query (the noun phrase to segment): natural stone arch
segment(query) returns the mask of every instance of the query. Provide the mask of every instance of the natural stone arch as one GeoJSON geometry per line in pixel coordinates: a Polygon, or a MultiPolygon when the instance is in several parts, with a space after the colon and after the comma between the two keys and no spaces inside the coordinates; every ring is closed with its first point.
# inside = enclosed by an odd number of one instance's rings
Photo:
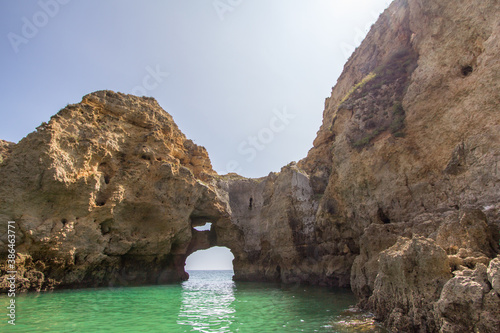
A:
{"type": "Polygon", "coordinates": [[[204,270],[213,271],[211,270],[220,271],[232,271],[234,274],[234,269],[233,264],[234,260],[234,256],[230,249],[224,246],[213,246],[207,249],[198,250],[190,254],[186,259],[185,267],[185,271],[189,274],[189,278],[191,278],[191,271],[204,270]]]}
{"type": "Polygon", "coordinates": [[[185,266],[187,258],[196,251],[209,249],[215,247],[224,247],[229,249],[234,256],[233,267],[235,273],[241,265],[239,263],[247,261],[247,255],[244,250],[244,238],[243,231],[236,225],[232,221],[226,210],[215,212],[213,207],[218,207],[225,206],[225,203],[218,198],[213,198],[215,201],[204,201],[203,204],[195,209],[189,219],[191,234],[190,241],[183,245],[184,250],[182,254],[178,255],[175,264],[179,280],[186,280],[190,277],[185,270],[185,266]],[[207,223],[211,223],[210,230],[196,231],[196,227],[203,226],[207,223]]]}

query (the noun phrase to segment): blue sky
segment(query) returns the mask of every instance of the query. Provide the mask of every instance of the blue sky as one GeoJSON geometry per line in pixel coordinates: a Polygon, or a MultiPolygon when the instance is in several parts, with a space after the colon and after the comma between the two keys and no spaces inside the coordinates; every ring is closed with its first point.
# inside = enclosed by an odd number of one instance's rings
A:
{"type": "MultiPolygon", "coordinates": [[[[261,177],[307,155],[321,123],[324,101],[329,95],[347,59],[379,15],[390,4],[388,0],[97,0],[1,0],[0,5],[0,94],[1,108],[0,139],[17,142],[68,104],[81,101],[82,96],[94,91],[106,89],[155,97],[165,110],[170,113],[183,132],[196,143],[206,147],[216,171],[221,174],[235,171],[247,177],[261,177]]],[[[227,252],[201,261],[210,264],[230,257],[227,252]]]]}
{"type": "Polygon", "coordinates": [[[0,81],[1,111],[0,138],[17,142],[69,103],[78,103],[83,95],[101,89],[144,94],[155,97],[163,108],[172,115],[183,132],[197,143],[206,147],[216,170],[222,174],[232,170],[251,177],[263,176],[305,156],[320,126],[324,104],[347,58],[379,14],[389,4],[388,0],[150,0],[48,0],[32,1],[2,0],[0,4],[0,26],[1,74],[0,81]],[[277,114],[285,115],[287,122],[274,119],[277,114]]]}

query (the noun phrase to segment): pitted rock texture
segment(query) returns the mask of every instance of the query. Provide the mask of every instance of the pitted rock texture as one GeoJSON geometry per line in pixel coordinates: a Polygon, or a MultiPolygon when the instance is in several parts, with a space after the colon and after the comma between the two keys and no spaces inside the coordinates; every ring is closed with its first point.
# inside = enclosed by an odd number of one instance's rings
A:
{"type": "MultiPolygon", "coordinates": [[[[169,115],[152,99],[100,91],[84,97],[81,103],[67,106],[50,120],[11,148],[12,152],[2,163],[0,169],[0,211],[1,221],[16,221],[17,251],[28,258],[19,262],[26,270],[19,280],[36,271],[40,282],[27,289],[46,289],[58,284],[62,287],[156,283],[175,281],[185,278],[184,265],[186,253],[192,238],[192,223],[204,218],[215,222],[225,214],[223,207],[217,200],[214,188],[206,183],[214,174],[206,150],[194,144],[181,133],[169,115]]],[[[6,249],[6,228],[1,228],[2,249],[6,249]]]]}
{"type": "Polygon", "coordinates": [[[14,143],[3,140],[0,140],[0,163],[2,163],[4,159],[8,157],[10,155],[12,148],[12,147],[14,144],[14,143]]]}
{"type": "Polygon", "coordinates": [[[405,238],[399,238],[395,245],[380,253],[379,260],[379,269],[374,284],[374,291],[369,301],[378,317],[383,318],[388,318],[387,325],[391,330],[400,331],[426,332],[435,331],[437,326],[433,319],[434,315],[434,309],[428,299],[438,299],[444,284],[451,278],[448,258],[445,251],[432,240],[420,236],[416,236],[411,239],[405,238]]]}
{"type": "Polygon", "coordinates": [[[349,241],[341,240],[337,243],[320,242],[316,234],[316,217],[319,197],[315,196],[309,177],[293,163],[281,169],[281,173],[272,173],[266,177],[258,179],[243,179],[229,175],[221,178],[218,183],[221,192],[225,194],[232,223],[243,233],[245,260],[234,259],[235,279],[251,281],[280,281],[286,283],[305,283],[325,285],[348,286],[350,274],[347,264],[353,255],[349,247],[349,241]]]}
{"type": "Polygon", "coordinates": [[[446,283],[443,288],[439,300],[434,305],[435,314],[440,328],[440,332],[444,333],[461,332],[478,332],[493,333],[497,332],[500,325],[500,297],[498,291],[491,287],[491,276],[499,276],[498,271],[494,271],[499,262],[498,258],[491,261],[488,268],[483,264],[477,264],[473,270],[469,269],[454,272],[455,276],[446,283]]]}

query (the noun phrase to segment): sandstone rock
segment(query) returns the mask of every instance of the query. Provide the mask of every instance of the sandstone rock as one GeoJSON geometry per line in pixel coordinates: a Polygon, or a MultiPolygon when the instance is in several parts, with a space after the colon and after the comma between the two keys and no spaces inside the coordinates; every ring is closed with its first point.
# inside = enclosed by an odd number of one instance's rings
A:
{"type": "MultiPolygon", "coordinates": [[[[499,20],[500,4],[494,1],[482,2],[478,7],[466,1],[410,1],[395,1],[379,19],[360,46],[351,57],[325,105],[323,121],[313,148],[299,166],[312,176],[328,180],[316,215],[318,228],[341,239],[353,236],[355,248],[361,248],[352,268],[351,283],[353,290],[361,299],[361,305],[373,310],[387,297],[390,309],[390,292],[366,302],[374,288],[374,280],[379,268],[378,251],[384,251],[397,236],[423,235],[436,240],[453,258],[454,269],[464,269],[487,263],[498,251],[500,217],[497,202],[500,191],[497,167],[500,154],[500,130],[498,118],[500,63],[497,56],[500,51],[499,20]],[[386,232],[379,232],[382,225],[400,224],[405,225],[405,230],[395,227],[386,232]],[[398,68],[392,69],[391,64],[398,63],[399,56],[406,60],[398,68]],[[325,202],[335,202],[334,209],[326,209],[325,202]],[[345,220],[350,230],[339,229],[345,220]],[[378,81],[382,77],[386,83],[378,81]]],[[[391,311],[380,311],[380,319],[402,323],[396,330],[403,331],[418,322],[399,305],[391,311]]],[[[439,295],[420,292],[429,304],[438,299],[439,295]]],[[[429,330],[439,331],[440,320],[429,319],[435,326],[429,330]]]]}
{"type": "Polygon", "coordinates": [[[488,280],[490,283],[495,292],[499,295],[500,295],[500,257],[496,257],[498,258],[493,259],[489,264],[487,272],[488,280]]]}
{"type": "Polygon", "coordinates": [[[438,246],[430,239],[416,236],[411,239],[400,237],[395,245],[380,253],[379,266],[373,293],[369,300],[373,307],[376,314],[380,319],[384,319],[388,327],[395,330],[403,331],[426,332],[435,331],[436,325],[433,316],[432,300],[437,299],[446,281],[451,277],[447,255],[443,249],[438,246]]]}
{"type": "Polygon", "coordinates": [[[14,145],[14,143],[3,140],[0,140],[0,163],[2,163],[4,159],[6,159],[11,154],[12,148],[14,145]]]}
{"type": "Polygon", "coordinates": [[[492,290],[487,278],[487,269],[485,265],[479,264],[475,270],[465,270],[447,282],[443,288],[439,299],[435,304],[435,309],[439,319],[441,328],[440,332],[497,332],[500,325],[500,298],[497,292],[492,290]]]}
{"type": "MultiPolygon", "coordinates": [[[[17,251],[22,256],[29,256],[31,261],[19,260],[20,270],[26,269],[25,277],[31,274],[40,275],[31,284],[22,282],[20,289],[45,289],[57,284],[61,287],[153,283],[173,281],[185,278],[184,261],[189,247],[195,247],[199,237],[193,237],[192,222],[202,220],[216,222],[228,217],[215,193],[215,188],[207,183],[215,175],[205,149],[195,145],[180,132],[170,116],[152,99],[101,91],[85,96],[80,104],[67,106],[44,125],[11,148],[11,156],[0,165],[0,214],[2,220],[16,221],[17,251]]],[[[2,254],[6,247],[6,230],[1,230],[0,235],[2,254]]]]}
{"type": "MultiPolygon", "coordinates": [[[[51,290],[57,286],[58,282],[45,276],[43,272],[45,269],[43,263],[34,263],[30,255],[21,254],[17,256],[16,264],[17,264],[15,277],[16,283],[16,290],[23,291],[29,290],[32,291],[44,291],[51,290]]],[[[9,274],[2,274],[0,277],[0,288],[3,290],[8,290],[10,285],[9,281],[7,279],[13,275],[9,274]]],[[[3,273],[7,271],[11,271],[12,270],[7,268],[3,262],[0,267],[3,273]]]]}
{"type": "Polygon", "coordinates": [[[495,252],[493,246],[494,242],[491,231],[487,223],[487,219],[484,213],[480,210],[466,210],[462,215],[459,221],[454,220],[447,223],[442,224],[437,232],[436,241],[442,248],[446,250],[448,254],[457,254],[460,249],[467,250],[469,256],[484,256],[491,257],[495,252]]]}
{"type": "MultiPolygon", "coordinates": [[[[308,283],[330,285],[349,285],[349,262],[353,256],[350,252],[349,244],[345,242],[336,245],[326,244],[317,245],[315,214],[318,208],[318,203],[309,177],[293,163],[281,169],[279,174],[272,173],[267,177],[259,179],[243,179],[232,176],[221,177],[218,182],[219,192],[223,194],[233,224],[242,232],[244,256],[235,258],[234,264],[236,280],[281,281],[287,283],[308,283]]],[[[232,248],[234,240],[220,238],[221,242],[232,248]]]]}
{"type": "MultiPolygon", "coordinates": [[[[360,254],[354,261],[351,272],[351,287],[353,291],[364,304],[373,293],[374,285],[379,268],[379,257],[380,253],[394,245],[397,241],[400,230],[396,231],[398,227],[403,227],[393,224],[371,224],[365,231],[360,240],[360,254]]],[[[411,235],[406,235],[410,237],[411,235]]]]}

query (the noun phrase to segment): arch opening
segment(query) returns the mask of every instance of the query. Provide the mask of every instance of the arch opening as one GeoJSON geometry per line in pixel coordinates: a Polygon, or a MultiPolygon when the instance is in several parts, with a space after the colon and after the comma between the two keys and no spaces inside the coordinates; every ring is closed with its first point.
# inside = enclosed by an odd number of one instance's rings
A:
{"type": "Polygon", "coordinates": [[[185,269],[187,271],[214,270],[229,270],[233,271],[233,264],[234,256],[229,248],[226,247],[216,246],[211,247],[211,248],[203,250],[199,250],[194,252],[186,258],[185,269]]]}
{"type": "Polygon", "coordinates": [[[212,223],[210,222],[206,222],[205,224],[198,226],[193,226],[193,229],[197,231],[210,231],[211,229],[212,223]]]}

